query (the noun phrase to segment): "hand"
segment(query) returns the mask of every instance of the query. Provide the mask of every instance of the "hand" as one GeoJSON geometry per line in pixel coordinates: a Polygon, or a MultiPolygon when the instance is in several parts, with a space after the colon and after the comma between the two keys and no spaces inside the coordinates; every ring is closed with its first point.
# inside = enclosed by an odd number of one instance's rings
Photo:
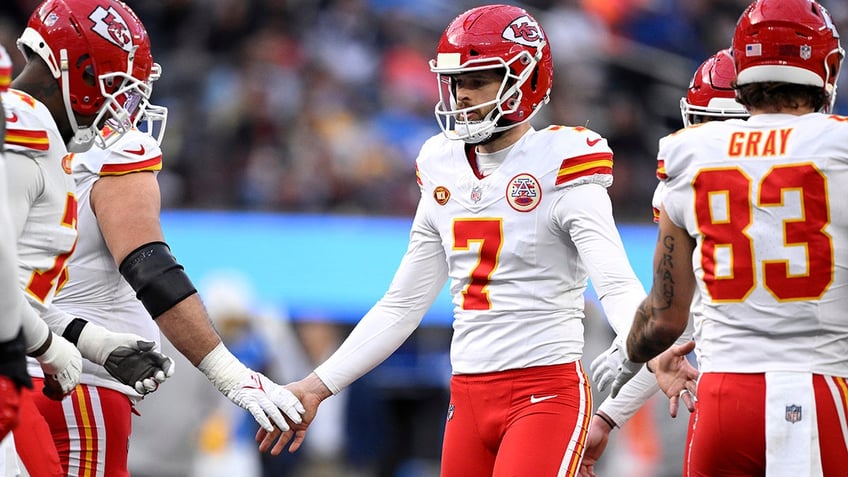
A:
{"type": "Polygon", "coordinates": [[[247,373],[237,386],[224,393],[232,402],[250,412],[263,429],[270,433],[276,428],[285,432],[290,430],[289,424],[283,417],[280,410],[295,424],[300,424],[302,420],[301,414],[305,414],[305,408],[294,394],[282,386],[275,383],[260,373],[251,370],[246,368],[247,373]]]}
{"type": "Polygon", "coordinates": [[[681,399],[690,412],[694,412],[697,399],[696,394],[699,371],[690,364],[685,356],[695,348],[695,341],[690,341],[684,344],[672,346],[651,361],[654,366],[658,385],[670,399],[669,409],[671,417],[676,417],[681,399]]]}
{"type": "Polygon", "coordinates": [[[301,403],[291,392],[275,383],[263,375],[248,368],[227,350],[223,342],[219,342],[197,365],[198,369],[205,374],[217,389],[234,403],[250,412],[263,429],[270,433],[274,432],[274,426],[288,434],[290,427],[280,412],[281,409],[292,423],[300,425],[305,409],[301,403]]]}
{"type": "Polygon", "coordinates": [[[582,462],[578,473],[578,477],[596,477],[594,470],[594,466],[604,451],[607,445],[610,433],[612,429],[600,416],[596,415],[592,417],[587,438],[582,462]]]}
{"type": "Polygon", "coordinates": [[[154,349],[156,343],[149,341],[137,340],[129,346],[119,346],[110,353],[104,365],[105,369],[114,377],[124,384],[131,386],[140,394],[144,395],[156,391],[158,387],[174,374],[175,363],[171,358],[160,353],[154,349]]]}
{"type": "Polygon", "coordinates": [[[61,400],[71,392],[79,382],[82,368],[82,357],[78,349],[67,340],[51,332],[48,336],[47,349],[41,354],[34,357],[40,364],[45,376],[45,386],[42,391],[47,397],[53,400],[61,400]]]}
{"type": "Polygon", "coordinates": [[[20,395],[20,386],[7,376],[0,375],[0,441],[11,431],[17,426],[19,419],[20,395]]]}
{"type": "Polygon", "coordinates": [[[77,343],[83,357],[104,367],[110,375],[122,383],[132,387],[140,394],[144,395],[154,391],[174,373],[174,360],[155,350],[155,343],[135,334],[112,332],[101,326],[88,322],[81,331],[77,343]]]}
{"type": "Polygon", "coordinates": [[[314,372],[304,379],[284,386],[289,390],[303,403],[305,410],[302,423],[292,426],[295,431],[293,436],[289,433],[283,433],[276,429],[272,432],[268,432],[264,429],[259,429],[255,438],[260,444],[259,449],[261,453],[271,449],[271,455],[279,455],[290,440],[289,452],[292,453],[297,451],[305,438],[306,430],[316,416],[318,407],[323,400],[332,395],[329,389],[314,372]]]}
{"type": "Polygon", "coordinates": [[[632,363],[626,356],[618,343],[614,342],[607,350],[591,362],[590,369],[599,391],[605,391],[608,386],[612,383],[611,396],[616,397],[619,391],[631,378],[637,374],[642,367],[642,363],[632,363]]]}

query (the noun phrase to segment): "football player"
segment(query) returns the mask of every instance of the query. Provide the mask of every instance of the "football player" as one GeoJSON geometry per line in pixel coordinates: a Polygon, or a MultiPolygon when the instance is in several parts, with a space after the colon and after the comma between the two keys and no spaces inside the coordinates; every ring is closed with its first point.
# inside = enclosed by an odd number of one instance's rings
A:
{"type": "MultiPolygon", "coordinates": [[[[22,329],[20,290],[17,281],[17,264],[16,241],[13,231],[11,219],[5,199],[0,206],[0,283],[0,309],[5,314],[0,322],[0,441],[17,425],[20,402],[21,387],[31,387],[31,381],[26,369],[25,340],[22,329]]],[[[4,118],[0,123],[0,137],[5,137],[6,127],[5,111],[2,102],[2,94],[8,90],[12,72],[12,62],[5,49],[0,44],[0,114],[4,118]]],[[[0,197],[6,197],[6,179],[5,158],[3,154],[3,144],[0,142],[0,197]]]]}
{"type": "Polygon", "coordinates": [[[848,308],[848,215],[841,186],[848,183],[848,118],[829,114],[836,96],[836,84],[845,53],[831,17],[822,6],[811,0],[756,0],[743,12],[736,26],[732,43],[737,100],[752,114],[747,121],[710,122],[701,127],[685,129],[661,140],[658,158],[664,162],[666,191],[662,201],[653,288],[639,309],[627,340],[627,356],[634,362],[646,362],[672,344],[687,326],[693,293],[700,299],[696,349],[701,373],[697,387],[698,400],[686,450],[684,475],[844,476],[848,453],[846,416],[848,412],[848,363],[845,359],[848,329],[844,310],[848,308]]]}
{"type": "MultiPolygon", "coordinates": [[[[678,380],[678,367],[691,367],[684,357],[694,348],[694,343],[688,341],[692,334],[691,328],[677,342],[680,346],[672,346],[669,351],[663,353],[664,359],[661,363],[659,357],[640,370],[632,379],[623,385],[613,382],[620,361],[624,357],[619,348],[614,345],[593,361],[590,368],[597,385],[602,392],[612,383],[614,396],[610,395],[601,403],[592,419],[583,462],[580,473],[581,477],[595,476],[594,465],[603,453],[612,430],[623,425],[661,388],[670,397],[670,415],[676,417],[681,400],[690,411],[694,411],[694,399],[690,389],[694,387],[692,380],[697,378],[697,370],[691,369],[688,375],[690,379],[678,380]]],[[[697,126],[708,122],[735,118],[744,119],[749,116],[748,111],[736,101],[732,83],[735,78],[735,69],[730,49],[723,49],[705,60],[697,69],[692,78],[686,94],[680,101],[681,115],[684,127],[697,126]]],[[[658,223],[665,182],[660,182],[656,188],[652,204],[654,221],[658,223]]],[[[661,164],[657,173],[661,179],[664,175],[664,169],[661,164]]]]}
{"type": "MultiPolygon", "coordinates": [[[[39,377],[35,386],[45,394],[24,392],[21,404],[21,426],[15,437],[19,450],[33,453],[21,456],[31,475],[60,475],[62,471],[49,428],[33,403],[33,399],[61,399],[75,388],[80,378],[83,357],[74,345],[62,336],[63,329],[50,329],[44,319],[58,290],[67,278],[66,263],[76,244],[77,206],[69,150],[80,151],[107,140],[98,130],[107,119],[117,123],[126,123],[131,114],[123,106],[131,97],[146,94],[136,86],[150,74],[149,43],[132,18],[120,15],[123,5],[118,2],[80,2],[46,1],[34,12],[18,44],[28,63],[12,83],[12,89],[3,94],[7,125],[5,140],[9,206],[18,252],[18,279],[25,311],[36,318],[23,320],[28,353],[36,359],[29,365],[29,374],[39,377]]],[[[99,339],[90,341],[82,355],[100,364],[110,358],[114,369],[124,369],[126,383],[135,386],[151,385],[165,377],[165,372],[157,367],[168,360],[144,344],[141,336],[111,333],[102,328],[99,339]]]]}
{"type": "MultiPolygon", "coordinates": [[[[444,31],[430,65],[437,78],[441,99],[434,112],[443,132],[425,142],[416,161],[421,196],[412,227],[408,249],[386,294],[361,320],[339,349],[310,375],[290,388],[304,401],[310,419],[322,400],[336,393],[381,363],[409,337],[448,280],[455,307],[451,348],[452,377],[441,463],[441,477],[577,475],[592,409],[591,388],[581,363],[583,344],[584,293],[589,277],[615,330],[622,335],[630,326],[632,312],[646,294],[631,268],[613,219],[607,188],[612,184],[613,154],[602,135],[582,127],[552,126],[537,130],[529,122],[548,101],[554,75],[549,43],[543,29],[528,12],[515,6],[486,5],[463,12],[444,31]]],[[[276,436],[260,432],[260,449],[268,450],[276,436]]],[[[279,453],[287,443],[278,439],[270,452],[279,453]]],[[[298,433],[288,450],[295,451],[304,435],[298,433]]]]}
{"type": "MultiPolygon", "coordinates": [[[[213,328],[194,285],[170,251],[159,223],[160,197],[156,175],[163,165],[160,146],[167,110],[149,103],[152,85],[162,72],[149,53],[149,40],[141,22],[130,9],[116,2],[110,4],[111,22],[126,23],[143,48],[137,50],[134,61],[149,64],[142,81],[137,81],[122,103],[129,115],[109,117],[99,134],[102,138],[89,151],[75,154],[68,172],[76,183],[74,218],[78,223],[79,238],[73,255],[67,262],[67,277],[46,318],[82,350],[89,350],[95,344],[109,341],[108,335],[140,337],[138,347],[149,347],[159,340],[159,331],[231,401],[249,411],[262,427],[271,431],[272,425],[288,429],[280,408],[292,422],[299,422],[301,406],[293,394],[241,363],[228,351],[213,328]]],[[[81,384],[71,396],[60,403],[37,396],[37,407],[50,425],[64,471],[70,475],[89,472],[110,476],[128,476],[127,459],[133,404],[170,375],[170,362],[153,363],[154,379],[141,382],[141,386],[128,386],[124,374],[133,370],[124,365],[114,367],[108,355],[91,349],[92,363],[83,363],[81,384]]],[[[77,21],[90,27],[89,36],[98,35],[96,21],[102,0],[63,0],[77,21]]],[[[30,26],[47,36],[57,28],[47,29],[36,18],[30,26]]]]}

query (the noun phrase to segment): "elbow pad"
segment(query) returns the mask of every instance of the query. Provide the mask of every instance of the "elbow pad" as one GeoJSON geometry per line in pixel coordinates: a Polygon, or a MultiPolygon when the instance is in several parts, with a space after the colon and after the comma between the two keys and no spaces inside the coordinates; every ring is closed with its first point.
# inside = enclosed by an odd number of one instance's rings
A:
{"type": "Polygon", "coordinates": [[[196,293],[196,289],[180,264],[176,260],[167,244],[160,242],[152,242],[139,247],[128,255],[119,266],[119,271],[136,293],[137,296],[154,320],[162,314],[186,298],[196,293]]]}

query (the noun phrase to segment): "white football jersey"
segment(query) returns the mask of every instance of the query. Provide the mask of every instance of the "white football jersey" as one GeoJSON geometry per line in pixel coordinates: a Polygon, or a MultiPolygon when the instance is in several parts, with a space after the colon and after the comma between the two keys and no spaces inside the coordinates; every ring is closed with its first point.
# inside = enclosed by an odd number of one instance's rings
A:
{"type": "Polygon", "coordinates": [[[502,162],[485,178],[475,172],[477,160],[469,161],[465,143],[447,139],[442,133],[429,139],[422,147],[417,160],[417,174],[422,196],[412,225],[409,245],[387,292],[361,320],[335,353],[314,371],[335,394],[372,369],[398,348],[414,331],[448,279],[455,307],[450,360],[453,374],[475,374],[573,362],[581,359],[583,347],[584,292],[590,277],[609,322],[621,339],[629,331],[636,309],[645,296],[644,288],[635,276],[614,223],[607,187],[612,183],[613,156],[604,138],[585,128],[553,126],[541,131],[530,130],[506,151],[502,162]]]}
{"type": "Polygon", "coordinates": [[[7,135],[5,143],[9,190],[9,208],[17,235],[18,265],[19,281],[33,307],[42,314],[48,308],[59,285],[65,279],[64,270],[77,238],[77,210],[69,156],[54,120],[45,106],[27,94],[16,90],[11,90],[1,95],[6,112],[7,135]]]}
{"type": "Polygon", "coordinates": [[[661,140],[659,154],[661,176],[665,182],[664,211],[675,224],[686,229],[696,241],[693,265],[698,282],[702,318],[696,323],[700,369],[706,372],[743,372],[798,371],[840,376],[848,375],[848,249],[848,208],[842,188],[848,183],[848,118],[814,113],[801,116],[777,114],[751,116],[748,120],[712,122],[682,130],[661,140]]]}
{"type": "MultiPolygon", "coordinates": [[[[89,152],[74,154],[73,172],[79,203],[79,240],[75,251],[68,263],[68,280],[56,296],[54,303],[60,310],[104,327],[114,332],[135,333],[159,344],[159,329],[120,273],[102,235],[90,205],[90,193],[93,185],[101,176],[125,174],[142,171],[159,171],[162,164],[162,153],[155,140],[147,134],[132,129],[110,148],[105,150],[95,146],[89,152]]],[[[119,383],[101,367],[84,360],[83,365],[82,383],[111,388],[129,395],[136,395],[132,389],[119,383]]]]}
{"type": "Polygon", "coordinates": [[[451,353],[453,373],[479,373],[576,361],[582,356],[583,342],[584,293],[590,276],[613,327],[625,335],[645,291],[629,265],[614,223],[605,188],[612,184],[613,155],[604,138],[585,128],[553,126],[540,131],[529,130],[511,149],[501,165],[486,177],[479,178],[469,164],[465,144],[436,135],[423,146],[416,165],[423,198],[412,231],[440,239],[445,254],[455,317],[451,353]]]}

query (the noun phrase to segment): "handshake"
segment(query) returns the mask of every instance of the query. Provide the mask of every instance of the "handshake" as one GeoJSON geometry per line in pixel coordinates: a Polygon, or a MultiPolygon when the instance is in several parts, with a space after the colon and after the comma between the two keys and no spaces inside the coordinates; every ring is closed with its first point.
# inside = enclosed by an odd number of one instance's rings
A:
{"type": "Polygon", "coordinates": [[[62,337],[50,332],[46,340],[36,352],[30,353],[39,363],[45,375],[44,395],[55,400],[61,400],[71,392],[80,381],[82,366],[82,358],[104,367],[108,373],[121,383],[131,387],[140,394],[144,395],[154,391],[174,373],[174,361],[156,350],[155,343],[135,334],[112,332],[102,327],[77,317],[67,327],[62,337]]]}

